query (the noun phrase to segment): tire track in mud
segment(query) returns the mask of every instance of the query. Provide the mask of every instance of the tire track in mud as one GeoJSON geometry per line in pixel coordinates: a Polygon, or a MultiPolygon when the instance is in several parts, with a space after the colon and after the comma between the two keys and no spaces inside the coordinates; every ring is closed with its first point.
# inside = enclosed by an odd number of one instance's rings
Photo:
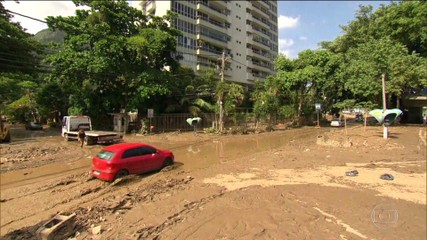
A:
{"type": "MultiPolygon", "coordinates": [[[[41,212],[44,212],[53,209],[58,206],[69,203],[75,200],[79,200],[84,196],[88,196],[92,194],[96,193],[102,190],[104,188],[97,186],[94,187],[90,186],[86,188],[84,188],[79,191],[73,196],[71,197],[56,203],[52,205],[47,206],[43,208],[39,208],[39,211],[35,211],[31,214],[27,215],[23,217],[12,220],[5,223],[0,226],[1,228],[6,227],[13,223],[21,221],[32,217],[35,216],[41,212]]],[[[56,185],[56,186],[60,186],[67,183],[67,181],[66,181],[56,185]]],[[[78,188],[82,185],[78,184],[74,186],[72,187],[74,188],[78,188]]],[[[7,199],[5,202],[13,200],[17,200],[16,198],[7,199]]],[[[83,200],[82,203],[84,203],[89,201],[92,199],[86,199],[88,200],[83,200]]],[[[47,190],[52,189],[52,187],[42,191],[38,191],[39,193],[47,190]]],[[[28,194],[24,196],[21,197],[25,197],[31,195],[33,194],[28,194]]],[[[71,181],[74,182],[76,181],[71,181]]]]}
{"type": "MultiPolygon", "coordinates": [[[[68,214],[75,213],[77,214],[76,221],[80,227],[84,229],[94,224],[100,223],[102,218],[108,215],[119,213],[124,213],[131,210],[140,202],[153,201],[159,196],[172,190],[177,190],[190,183],[194,178],[185,178],[161,179],[157,181],[139,186],[133,190],[118,196],[113,193],[92,204],[93,207],[80,207],[76,209],[68,211],[68,214]]],[[[123,182],[118,185],[126,184],[126,182],[123,182]]],[[[112,184],[111,187],[118,186],[112,184]]],[[[107,189],[111,189],[109,186],[107,189]]]]}
{"type": "MultiPolygon", "coordinates": [[[[22,198],[33,196],[38,193],[41,194],[53,189],[49,194],[53,194],[59,192],[71,192],[75,191],[73,195],[66,198],[52,205],[46,205],[37,212],[33,212],[26,216],[9,221],[0,226],[1,227],[5,227],[13,223],[18,222],[37,215],[41,212],[47,211],[59,206],[66,204],[84,204],[90,202],[107,194],[113,194],[118,191],[120,191],[122,186],[130,187],[136,185],[140,185],[142,181],[147,180],[142,186],[148,185],[150,189],[150,182],[154,179],[147,178],[149,175],[130,175],[112,182],[101,181],[94,178],[87,173],[81,173],[83,174],[74,175],[61,179],[57,182],[47,184],[38,188],[34,191],[30,192],[24,191],[26,194],[17,197],[1,200],[2,203],[6,203],[13,200],[18,201],[22,198]],[[70,186],[64,190],[63,186],[70,186]]],[[[173,165],[162,169],[157,175],[160,177],[167,177],[169,172],[178,168],[178,165],[173,165]]],[[[166,185],[170,185],[170,183],[166,185]]]]}
{"type": "MultiPolygon", "coordinates": [[[[97,224],[103,221],[106,216],[119,213],[123,213],[130,210],[136,205],[141,202],[148,201],[155,201],[156,197],[169,191],[183,188],[183,186],[189,183],[194,179],[190,177],[182,178],[162,179],[152,182],[141,184],[134,189],[121,195],[117,195],[125,185],[128,189],[130,184],[134,184],[136,180],[140,179],[133,176],[129,176],[112,183],[104,187],[98,187],[83,189],[79,193],[71,198],[66,199],[41,211],[46,211],[75,200],[82,200],[74,203],[74,205],[82,205],[86,203],[91,202],[90,206],[86,207],[79,207],[64,211],[59,211],[63,214],[68,215],[72,213],[77,213],[76,221],[77,231],[83,231],[93,224],[97,224]],[[93,201],[100,198],[104,195],[108,195],[95,202],[93,201]],[[85,199],[81,199],[84,195],[85,199]]],[[[14,230],[6,235],[4,239],[35,239],[35,232],[38,228],[34,226],[14,230]]],[[[13,223],[21,221],[39,214],[38,212],[6,223],[1,226],[3,228],[13,223]]],[[[38,223],[38,226],[42,223],[38,223]]]]}
{"type": "Polygon", "coordinates": [[[208,203],[215,199],[224,195],[224,192],[220,192],[220,193],[212,195],[208,197],[200,199],[201,200],[191,202],[184,205],[184,208],[180,211],[170,216],[162,223],[158,225],[145,227],[136,231],[135,236],[136,234],[136,239],[140,240],[149,239],[154,239],[158,240],[161,239],[160,234],[168,227],[176,224],[184,220],[186,215],[208,203]]]}

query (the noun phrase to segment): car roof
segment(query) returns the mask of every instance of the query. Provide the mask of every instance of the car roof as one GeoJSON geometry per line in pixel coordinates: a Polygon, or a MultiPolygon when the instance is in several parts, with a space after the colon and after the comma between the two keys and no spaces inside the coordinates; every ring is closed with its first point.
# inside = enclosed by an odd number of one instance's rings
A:
{"type": "Polygon", "coordinates": [[[136,142],[132,143],[121,143],[108,146],[102,149],[105,150],[115,152],[123,151],[128,149],[136,147],[140,147],[144,146],[153,147],[153,146],[143,143],[139,142],[136,142]]]}

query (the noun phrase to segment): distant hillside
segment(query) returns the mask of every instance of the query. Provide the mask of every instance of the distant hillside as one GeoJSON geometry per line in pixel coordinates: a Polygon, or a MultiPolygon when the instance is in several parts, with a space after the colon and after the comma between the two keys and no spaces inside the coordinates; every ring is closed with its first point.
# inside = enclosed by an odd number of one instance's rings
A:
{"type": "Polygon", "coordinates": [[[61,31],[55,31],[53,32],[48,29],[44,29],[35,34],[33,38],[39,42],[44,43],[54,42],[57,43],[63,43],[64,38],[66,35],[67,34],[61,31]]]}

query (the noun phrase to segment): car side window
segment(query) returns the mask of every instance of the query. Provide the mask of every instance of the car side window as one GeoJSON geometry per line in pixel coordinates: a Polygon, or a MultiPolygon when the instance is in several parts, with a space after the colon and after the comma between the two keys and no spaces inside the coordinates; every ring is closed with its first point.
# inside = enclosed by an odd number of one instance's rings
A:
{"type": "Polygon", "coordinates": [[[150,147],[141,147],[140,150],[140,154],[143,155],[147,155],[152,154],[157,152],[156,149],[154,149],[150,147]]]}
{"type": "Polygon", "coordinates": [[[130,149],[125,151],[122,156],[122,158],[127,158],[134,157],[140,155],[140,152],[138,148],[133,148],[135,149],[130,149]]]}

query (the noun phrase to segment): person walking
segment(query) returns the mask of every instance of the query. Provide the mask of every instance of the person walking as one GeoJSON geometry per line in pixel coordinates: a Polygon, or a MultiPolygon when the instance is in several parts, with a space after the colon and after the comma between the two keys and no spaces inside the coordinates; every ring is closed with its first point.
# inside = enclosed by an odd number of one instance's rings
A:
{"type": "Polygon", "coordinates": [[[81,144],[81,148],[83,147],[84,141],[84,140],[86,136],[84,129],[80,128],[82,129],[79,129],[78,135],[78,139],[81,144]]]}

